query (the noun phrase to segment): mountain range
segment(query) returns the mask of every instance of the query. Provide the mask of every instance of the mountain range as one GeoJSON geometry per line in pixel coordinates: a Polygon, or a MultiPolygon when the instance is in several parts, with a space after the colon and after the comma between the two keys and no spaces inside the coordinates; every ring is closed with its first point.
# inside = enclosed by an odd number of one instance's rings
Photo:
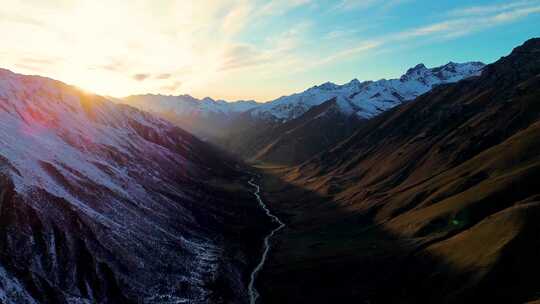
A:
{"type": "Polygon", "coordinates": [[[514,49],[510,54],[488,65],[478,62],[452,63],[433,68],[417,65],[395,80],[353,81],[340,85],[328,82],[263,104],[252,101],[229,102],[188,96],[139,95],[120,99],[98,96],[46,77],[21,75],[0,68],[0,303],[406,303],[537,303],[540,244],[540,38],[535,38],[514,49]]]}
{"type": "Polygon", "coordinates": [[[275,100],[258,104],[253,101],[223,102],[207,98],[199,100],[187,95],[177,97],[149,95],[131,96],[121,101],[147,110],[151,110],[210,142],[253,162],[262,162],[291,165],[300,163],[351,135],[359,121],[370,119],[385,111],[419,96],[440,85],[479,75],[485,65],[481,62],[457,63],[451,62],[442,66],[428,69],[422,64],[413,67],[398,79],[359,82],[356,78],[343,86],[328,82],[308,89],[301,93],[281,97],[275,100]]]}
{"type": "Polygon", "coordinates": [[[102,97],[85,93],[75,88],[47,78],[15,74],[6,70],[0,70],[0,267],[0,303],[148,303],[206,303],[220,298],[242,304],[247,295],[247,265],[254,262],[248,258],[231,259],[230,256],[247,256],[253,242],[258,242],[256,221],[264,220],[263,213],[252,203],[249,190],[227,191],[219,181],[242,176],[235,166],[235,162],[190,134],[169,122],[129,106],[119,105],[102,97]]]}
{"type": "Polygon", "coordinates": [[[531,39],[508,55],[483,68],[481,75],[450,84],[439,86],[412,101],[393,108],[364,123],[349,137],[298,166],[281,168],[261,167],[266,174],[266,196],[289,226],[277,245],[264,278],[266,283],[261,295],[271,303],[514,303],[532,303],[539,298],[536,276],[539,270],[540,158],[540,39],[531,39]]]}

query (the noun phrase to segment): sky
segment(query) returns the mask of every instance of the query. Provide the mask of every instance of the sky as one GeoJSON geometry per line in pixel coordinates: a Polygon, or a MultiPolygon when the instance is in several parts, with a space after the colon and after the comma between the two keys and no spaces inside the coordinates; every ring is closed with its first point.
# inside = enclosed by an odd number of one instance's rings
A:
{"type": "Polygon", "coordinates": [[[3,0],[0,9],[0,67],[24,74],[37,74],[57,79],[95,93],[119,97],[135,94],[155,93],[171,95],[190,94],[199,98],[208,96],[225,100],[253,99],[263,102],[325,82],[345,83],[352,79],[369,80],[398,77],[410,67],[422,62],[429,67],[450,62],[480,61],[490,63],[505,55],[529,38],[540,37],[540,0],[506,0],[500,1],[466,0],[334,0],[196,0],[3,0]]]}

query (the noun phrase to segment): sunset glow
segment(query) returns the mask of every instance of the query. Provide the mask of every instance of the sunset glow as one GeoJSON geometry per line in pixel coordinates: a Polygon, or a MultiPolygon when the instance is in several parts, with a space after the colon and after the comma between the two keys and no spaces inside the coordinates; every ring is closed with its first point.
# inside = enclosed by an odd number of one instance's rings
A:
{"type": "MultiPolygon", "coordinates": [[[[433,65],[444,63],[448,56],[432,56],[404,57],[395,55],[410,49],[444,48],[449,52],[456,44],[479,43],[470,49],[483,45],[475,39],[475,33],[484,32],[485,39],[500,41],[492,35],[510,35],[513,24],[528,21],[530,30],[519,34],[526,36],[537,35],[540,1],[473,1],[452,1],[440,5],[446,8],[439,15],[417,13],[418,7],[430,7],[429,2],[419,5],[419,1],[338,1],[288,0],[258,1],[238,0],[216,1],[212,0],[192,1],[125,1],[9,0],[0,7],[0,31],[3,46],[0,52],[0,66],[22,73],[46,75],[101,94],[119,96],[142,93],[182,94],[187,93],[200,97],[211,96],[215,98],[268,100],[329,79],[338,82],[344,82],[356,77],[367,79],[396,76],[421,58],[427,59],[433,65]],[[374,65],[370,60],[375,55],[391,59],[387,65],[374,65]],[[498,32],[504,23],[506,32],[498,32]],[[394,20],[383,25],[380,20],[394,20]]],[[[504,45],[490,45],[496,52],[483,51],[481,59],[474,53],[456,53],[454,60],[494,60],[493,55],[515,42],[507,40],[504,45]]],[[[518,41],[524,37],[514,37],[518,41]]]]}

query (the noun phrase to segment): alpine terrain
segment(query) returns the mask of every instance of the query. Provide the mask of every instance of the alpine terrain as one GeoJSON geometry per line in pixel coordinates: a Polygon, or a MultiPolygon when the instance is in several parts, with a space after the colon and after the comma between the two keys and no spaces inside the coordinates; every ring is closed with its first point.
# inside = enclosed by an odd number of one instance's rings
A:
{"type": "Polygon", "coordinates": [[[281,97],[275,100],[259,104],[252,101],[241,101],[228,103],[223,101],[215,101],[209,98],[198,100],[190,96],[132,96],[120,101],[147,110],[152,110],[173,121],[178,121],[180,126],[252,162],[261,162],[291,165],[300,163],[351,135],[360,123],[398,105],[411,100],[442,84],[456,82],[466,78],[480,75],[484,64],[479,62],[459,63],[451,62],[440,67],[427,68],[422,63],[410,69],[398,79],[359,82],[356,78],[343,86],[328,82],[311,88],[301,93],[281,97]]]}
{"type": "Polygon", "coordinates": [[[235,162],[171,123],[131,107],[116,104],[102,97],[86,93],[57,81],[40,77],[19,75],[0,69],[0,237],[0,303],[246,303],[250,267],[257,262],[256,257],[264,228],[265,216],[255,203],[243,172],[237,171],[235,162]]]}
{"type": "Polygon", "coordinates": [[[539,299],[536,276],[539,270],[540,239],[539,235],[540,193],[540,39],[536,38],[516,48],[511,54],[483,68],[481,75],[450,84],[441,85],[411,101],[391,109],[364,123],[348,138],[296,167],[261,167],[266,176],[262,185],[269,205],[288,224],[278,239],[261,281],[267,282],[261,292],[262,297],[271,303],[528,303],[539,299]]]}
{"type": "Polygon", "coordinates": [[[445,304],[474,304],[485,303],[540,304],[540,37],[540,8],[540,0],[368,1],[275,0],[169,1],[4,1],[0,7],[0,67],[0,304],[445,304]]]}

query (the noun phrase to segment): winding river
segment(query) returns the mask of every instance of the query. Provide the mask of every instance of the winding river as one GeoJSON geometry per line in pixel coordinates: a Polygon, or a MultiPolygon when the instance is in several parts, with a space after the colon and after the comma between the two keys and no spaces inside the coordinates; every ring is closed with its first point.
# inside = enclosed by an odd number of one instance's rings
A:
{"type": "Polygon", "coordinates": [[[270,240],[277,232],[285,227],[285,224],[276,216],[272,213],[263,201],[259,195],[260,191],[260,186],[254,182],[255,178],[252,178],[248,183],[255,188],[255,192],[253,192],[261,208],[265,211],[266,215],[272,219],[272,221],[278,224],[278,227],[272,230],[264,239],[264,250],[259,263],[254,269],[251,274],[248,289],[250,304],[256,304],[259,295],[255,287],[255,282],[258,274],[262,269],[266,261],[269,252],[271,247],[270,240]]]}

